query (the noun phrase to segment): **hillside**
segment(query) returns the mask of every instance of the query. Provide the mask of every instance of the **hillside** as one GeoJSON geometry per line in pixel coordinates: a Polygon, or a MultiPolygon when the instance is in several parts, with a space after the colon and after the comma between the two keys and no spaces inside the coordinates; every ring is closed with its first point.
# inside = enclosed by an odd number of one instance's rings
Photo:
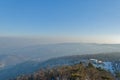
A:
{"type": "Polygon", "coordinates": [[[113,76],[108,72],[102,69],[98,68],[96,68],[90,63],[86,66],[82,63],[78,63],[80,64],[74,64],[76,65],[69,66],[55,67],[51,69],[49,68],[40,70],[36,72],[31,75],[26,75],[20,76],[15,79],[10,79],[13,80],[115,80],[113,76]]]}
{"type": "MultiPolygon", "coordinates": [[[[71,65],[77,64],[82,61],[86,61],[85,62],[90,59],[95,59],[102,60],[105,64],[104,66],[100,66],[102,67],[106,70],[110,71],[111,73],[111,69],[109,68],[112,68],[112,72],[114,70],[113,76],[114,74],[115,76],[117,72],[117,76],[120,77],[119,72],[120,74],[120,63],[119,59],[120,57],[120,53],[105,53],[107,54],[103,53],[105,54],[95,54],[83,55],[79,55],[67,56],[54,58],[46,60],[47,61],[40,62],[36,60],[31,61],[27,61],[23,63],[16,65],[13,67],[7,68],[9,69],[1,70],[0,73],[0,80],[7,80],[11,78],[14,78],[20,75],[24,75],[31,74],[34,72],[38,71],[40,69],[46,68],[48,66],[51,68],[56,66],[71,65]]],[[[94,64],[97,66],[99,65],[94,64]]]]}

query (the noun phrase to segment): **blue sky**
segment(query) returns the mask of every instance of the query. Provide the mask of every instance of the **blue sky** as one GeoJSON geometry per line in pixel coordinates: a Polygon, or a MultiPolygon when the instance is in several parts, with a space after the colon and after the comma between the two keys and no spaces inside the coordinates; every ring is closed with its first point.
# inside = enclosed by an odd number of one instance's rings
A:
{"type": "Polygon", "coordinates": [[[0,0],[0,36],[18,36],[16,37],[23,36],[27,36],[34,37],[32,36],[42,37],[53,38],[51,37],[58,38],[67,38],[66,41],[69,39],[69,40],[78,41],[81,39],[85,40],[89,42],[89,40],[94,42],[94,41],[98,42],[100,41],[95,41],[101,39],[100,42],[104,42],[110,41],[114,43],[120,43],[120,0],[0,0]]]}

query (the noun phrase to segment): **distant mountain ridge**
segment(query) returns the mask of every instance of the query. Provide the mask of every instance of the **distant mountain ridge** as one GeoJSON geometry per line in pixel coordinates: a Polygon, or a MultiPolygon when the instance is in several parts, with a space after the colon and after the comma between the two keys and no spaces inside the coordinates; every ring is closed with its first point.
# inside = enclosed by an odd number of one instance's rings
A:
{"type": "Polygon", "coordinates": [[[36,45],[32,45],[26,46],[28,45],[24,46],[25,45],[16,47],[18,45],[14,46],[5,46],[4,44],[4,47],[0,46],[0,63],[2,62],[5,66],[6,67],[13,66],[17,64],[22,63],[26,61],[33,60],[34,58],[34,60],[39,58],[40,61],[43,61],[51,58],[63,56],[78,55],[87,54],[91,54],[106,53],[110,53],[114,52],[112,53],[118,52],[119,54],[120,50],[120,45],[118,44],[103,44],[87,43],[61,43],[59,44],[48,44],[36,45]],[[22,60],[20,61],[19,62],[19,57],[22,60]]]}

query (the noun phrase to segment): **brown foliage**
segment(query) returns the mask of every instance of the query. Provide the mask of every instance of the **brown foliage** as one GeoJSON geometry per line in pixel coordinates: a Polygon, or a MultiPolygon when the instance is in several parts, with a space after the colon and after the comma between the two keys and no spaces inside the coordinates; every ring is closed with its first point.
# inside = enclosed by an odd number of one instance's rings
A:
{"type": "Polygon", "coordinates": [[[115,80],[113,76],[108,72],[104,70],[101,70],[97,69],[90,64],[86,67],[85,66],[81,64],[77,64],[77,65],[70,66],[66,66],[58,67],[50,69],[45,70],[41,70],[31,75],[17,77],[15,80],[115,80]]]}

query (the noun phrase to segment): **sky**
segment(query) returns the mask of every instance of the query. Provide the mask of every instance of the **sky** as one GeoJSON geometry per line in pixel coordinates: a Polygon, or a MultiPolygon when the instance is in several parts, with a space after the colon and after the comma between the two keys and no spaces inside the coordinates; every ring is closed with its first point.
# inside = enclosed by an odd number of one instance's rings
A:
{"type": "Polygon", "coordinates": [[[46,40],[46,42],[86,42],[105,43],[120,43],[120,0],[0,0],[0,38],[7,37],[11,38],[16,37],[24,38],[26,37],[37,39],[39,42],[39,39],[46,40]]]}

